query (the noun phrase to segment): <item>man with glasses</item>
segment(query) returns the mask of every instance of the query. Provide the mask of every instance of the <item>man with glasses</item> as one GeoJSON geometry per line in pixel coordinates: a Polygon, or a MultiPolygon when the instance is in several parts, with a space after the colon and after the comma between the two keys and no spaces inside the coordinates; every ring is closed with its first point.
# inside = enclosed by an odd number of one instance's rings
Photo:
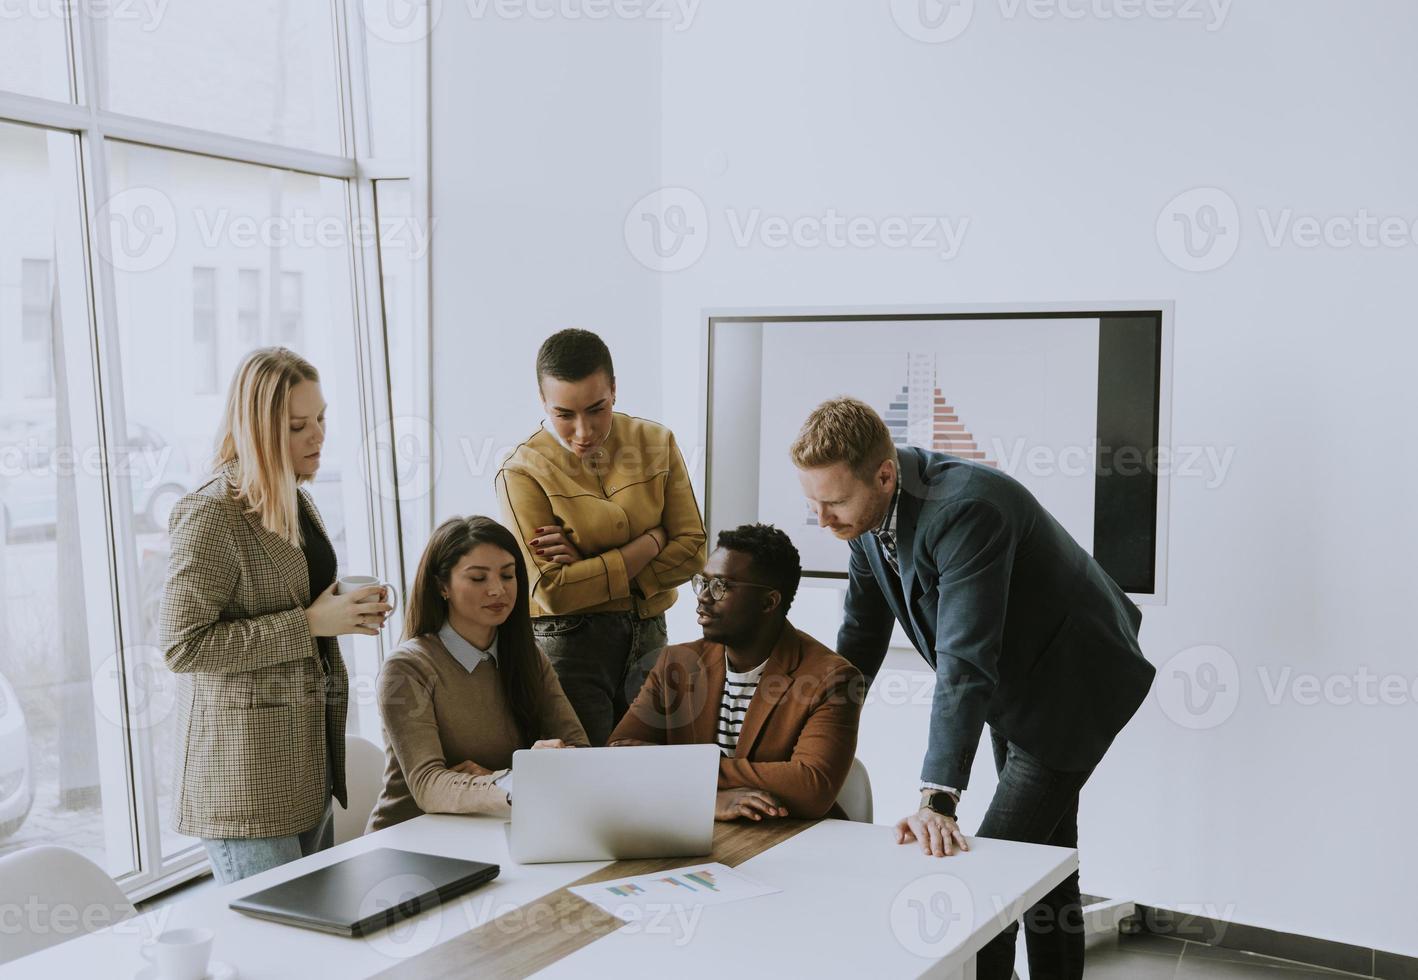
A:
{"type": "Polygon", "coordinates": [[[835,801],[853,762],[864,684],[859,670],[786,620],[802,574],[798,551],[785,533],[770,525],[753,524],[722,532],[702,572],[692,579],[703,640],[665,648],[630,708],[610,737],[609,745],[712,743],[721,748],[716,820],[845,816],[835,801]]]}

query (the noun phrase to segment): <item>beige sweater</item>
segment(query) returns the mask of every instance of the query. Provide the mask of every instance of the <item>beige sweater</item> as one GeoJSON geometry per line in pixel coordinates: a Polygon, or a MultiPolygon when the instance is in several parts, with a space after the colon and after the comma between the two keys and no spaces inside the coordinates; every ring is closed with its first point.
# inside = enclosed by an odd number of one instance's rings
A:
{"type": "Polygon", "coordinates": [[[374,831],[426,813],[510,814],[506,793],[492,781],[510,770],[513,752],[537,739],[560,738],[569,745],[588,746],[587,737],[544,654],[537,657],[540,729],[521,741],[503,692],[496,662],[487,659],[470,672],[458,662],[434,633],[403,642],[385,661],[377,685],[386,749],[384,785],[367,827],[374,831]],[[493,772],[488,776],[471,776],[448,768],[468,759],[493,772]]]}

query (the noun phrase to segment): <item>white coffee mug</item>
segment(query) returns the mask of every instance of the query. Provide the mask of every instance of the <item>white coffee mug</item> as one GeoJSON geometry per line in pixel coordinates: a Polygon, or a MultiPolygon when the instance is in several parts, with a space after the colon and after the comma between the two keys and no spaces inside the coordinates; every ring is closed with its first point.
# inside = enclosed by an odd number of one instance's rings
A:
{"type": "Polygon", "coordinates": [[[182,928],[165,931],[156,936],[153,942],[140,948],[141,955],[156,967],[157,976],[165,980],[203,980],[207,975],[214,937],[212,930],[203,928],[182,928]]]}
{"type": "Polygon", "coordinates": [[[398,607],[397,591],[393,586],[380,580],[376,577],[364,575],[350,575],[340,577],[336,583],[335,594],[344,594],[356,592],[371,587],[380,587],[387,590],[388,602],[394,608],[398,607]]]}

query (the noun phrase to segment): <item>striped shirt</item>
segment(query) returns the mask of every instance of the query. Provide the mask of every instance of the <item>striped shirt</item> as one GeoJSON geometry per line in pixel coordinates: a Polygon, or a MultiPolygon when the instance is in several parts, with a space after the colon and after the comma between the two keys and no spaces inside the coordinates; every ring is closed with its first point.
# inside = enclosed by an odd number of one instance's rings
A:
{"type": "Polygon", "coordinates": [[[725,757],[734,757],[745,715],[767,664],[767,659],[752,670],[744,673],[736,673],[730,668],[726,652],[725,656],[726,672],[725,684],[719,713],[717,743],[725,757]]]}

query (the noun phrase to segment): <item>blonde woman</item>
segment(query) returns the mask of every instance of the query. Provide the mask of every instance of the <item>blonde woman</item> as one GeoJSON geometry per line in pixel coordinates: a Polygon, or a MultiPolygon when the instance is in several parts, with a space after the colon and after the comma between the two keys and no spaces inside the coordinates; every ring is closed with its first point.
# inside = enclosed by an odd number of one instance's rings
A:
{"type": "Polygon", "coordinates": [[[425,549],[408,602],[404,643],[387,658],[381,671],[378,695],[387,748],[384,787],[368,825],[374,831],[428,812],[505,814],[510,811],[512,787],[511,760],[516,749],[586,747],[588,739],[546,656],[536,647],[530,618],[528,570],[513,534],[489,517],[450,518],[436,529],[425,549]]]}
{"type": "Polygon", "coordinates": [[[336,559],[313,499],[299,487],[317,474],[325,431],[325,405],[316,368],[286,348],[264,348],[251,352],[238,368],[231,385],[218,439],[213,479],[181,499],[169,517],[170,559],[161,620],[162,643],[167,667],[185,677],[179,701],[176,831],[203,839],[218,882],[229,883],[331,846],[333,831],[331,797],[346,802],[343,737],[348,700],[348,677],[335,637],[347,634],[376,635],[391,609],[377,587],[335,596],[336,559]]]}

